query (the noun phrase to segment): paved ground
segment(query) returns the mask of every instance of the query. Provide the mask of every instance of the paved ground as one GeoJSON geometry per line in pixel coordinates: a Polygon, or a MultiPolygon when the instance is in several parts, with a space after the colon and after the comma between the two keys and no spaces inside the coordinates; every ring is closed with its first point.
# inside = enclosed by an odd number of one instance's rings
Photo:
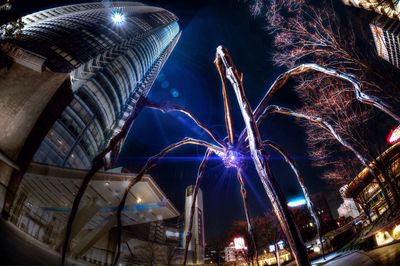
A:
{"type": "Polygon", "coordinates": [[[335,266],[356,266],[360,265],[364,266],[383,265],[400,265],[400,243],[394,244],[375,249],[367,252],[361,251],[355,251],[341,254],[337,254],[330,259],[326,262],[318,261],[313,262],[314,265],[335,266]]]}
{"type": "MultiPolygon", "coordinates": [[[[34,239],[22,232],[17,231],[15,227],[4,220],[0,219],[0,264],[3,265],[59,265],[61,260],[59,254],[48,249],[44,246],[37,244],[35,239],[34,239]]],[[[79,265],[75,262],[68,261],[68,265],[79,265]]]]}

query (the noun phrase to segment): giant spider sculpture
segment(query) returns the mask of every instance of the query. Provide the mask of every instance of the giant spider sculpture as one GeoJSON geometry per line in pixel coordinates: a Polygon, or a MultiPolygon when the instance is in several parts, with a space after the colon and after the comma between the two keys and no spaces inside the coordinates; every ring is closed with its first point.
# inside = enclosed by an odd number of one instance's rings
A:
{"type": "MultiPolygon", "coordinates": [[[[203,124],[188,110],[178,105],[170,103],[155,103],[143,98],[140,104],[144,107],[155,109],[164,112],[180,112],[186,115],[191,119],[212,138],[213,143],[198,139],[186,138],[165,148],[159,153],[148,160],[136,177],[130,180],[116,213],[119,234],[117,252],[114,263],[118,262],[121,244],[122,224],[121,216],[129,190],[140,181],[146,172],[152,168],[168,153],[184,145],[198,145],[207,148],[204,157],[199,167],[193,194],[193,201],[188,231],[186,235],[184,265],[187,264],[188,247],[191,240],[191,235],[196,198],[200,187],[208,159],[213,153],[222,160],[226,168],[234,168],[241,187],[241,194],[251,243],[257,256],[257,248],[254,240],[252,228],[247,206],[246,191],[242,174],[244,161],[250,156],[259,178],[270,201],[274,212],[290,247],[297,265],[306,265],[310,264],[304,244],[289,211],[286,200],[270,168],[269,155],[265,149],[267,147],[271,148],[279,153],[291,167],[303,192],[307,206],[319,232],[319,221],[315,212],[303,179],[294,161],[284,149],[270,140],[263,141],[258,127],[265,117],[273,113],[286,115],[316,123],[333,135],[338,142],[353,152],[362,164],[376,177],[376,174],[368,161],[359,153],[344,139],[339,136],[328,122],[319,117],[299,113],[287,108],[268,104],[272,97],[291,77],[312,71],[316,71],[348,82],[352,85],[357,100],[368,105],[374,106],[400,122],[400,117],[393,113],[388,106],[378,98],[362,93],[360,84],[352,75],[340,72],[313,64],[304,64],[289,70],[277,78],[254,111],[246,97],[243,85],[243,75],[236,68],[227,50],[223,46],[218,46],[216,54],[215,65],[220,76],[222,87],[227,135],[226,139],[221,139],[210,129],[203,124]],[[227,79],[232,86],[246,127],[237,138],[233,129],[230,103],[228,99],[227,79]]],[[[64,264],[66,255],[69,245],[72,226],[82,197],[93,175],[102,167],[106,167],[105,158],[108,154],[114,158],[127,134],[137,113],[132,113],[128,119],[121,131],[112,138],[105,149],[93,160],[93,165],[85,177],[75,198],[73,204],[67,225],[65,240],[62,250],[62,264],[64,264]]]]}

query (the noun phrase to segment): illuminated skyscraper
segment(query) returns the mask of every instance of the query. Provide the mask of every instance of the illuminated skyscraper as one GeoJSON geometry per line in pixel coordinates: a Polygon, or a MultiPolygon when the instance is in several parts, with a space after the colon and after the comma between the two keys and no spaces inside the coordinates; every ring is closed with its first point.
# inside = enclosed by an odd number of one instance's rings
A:
{"type": "Polygon", "coordinates": [[[90,168],[92,160],[107,144],[111,137],[119,132],[129,115],[138,110],[138,101],[147,95],[156,77],[180,36],[177,16],[161,8],[147,6],[137,2],[94,2],[53,8],[22,17],[26,25],[19,37],[10,39],[1,47],[11,60],[0,69],[0,106],[1,110],[0,119],[0,181],[8,187],[5,209],[10,208],[23,175],[31,161],[66,167],[86,169],[90,168]]]}
{"type": "MultiPolygon", "coordinates": [[[[205,249],[204,220],[203,203],[202,191],[199,189],[195,205],[195,212],[193,218],[192,234],[192,238],[189,246],[188,263],[199,264],[203,264],[204,261],[205,249]]],[[[184,241],[184,245],[185,247],[186,236],[189,229],[189,225],[191,209],[192,204],[193,200],[193,192],[194,186],[188,186],[186,189],[185,212],[185,218],[184,241]]]]}
{"type": "Polygon", "coordinates": [[[383,16],[379,16],[370,23],[370,27],[372,32],[377,53],[379,56],[392,64],[400,69],[400,21],[394,20],[383,16]]]}

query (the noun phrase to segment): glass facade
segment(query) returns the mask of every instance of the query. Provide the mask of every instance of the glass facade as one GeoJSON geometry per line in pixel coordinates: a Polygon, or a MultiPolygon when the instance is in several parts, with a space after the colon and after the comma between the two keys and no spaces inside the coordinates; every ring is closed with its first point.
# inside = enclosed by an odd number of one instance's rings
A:
{"type": "Polygon", "coordinates": [[[371,30],[373,35],[376,49],[378,55],[398,68],[400,68],[400,22],[383,16],[378,16],[370,25],[371,30]]]}
{"type": "Polygon", "coordinates": [[[179,28],[176,16],[163,9],[132,2],[115,2],[111,3],[92,3],[67,6],[41,11],[24,17],[23,21],[27,24],[20,39],[8,40],[15,46],[39,55],[45,59],[44,68],[50,71],[60,73],[70,73],[72,89],[75,97],[48,133],[34,157],[33,161],[60,166],[85,169],[90,168],[92,159],[103,149],[112,136],[120,130],[129,114],[135,111],[137,99],[147,94],[153,81],[179,37],[179,28]],[[122,25],[113,24],[111,17],[116,12],[123,14],[125,19],[122,25]]]}

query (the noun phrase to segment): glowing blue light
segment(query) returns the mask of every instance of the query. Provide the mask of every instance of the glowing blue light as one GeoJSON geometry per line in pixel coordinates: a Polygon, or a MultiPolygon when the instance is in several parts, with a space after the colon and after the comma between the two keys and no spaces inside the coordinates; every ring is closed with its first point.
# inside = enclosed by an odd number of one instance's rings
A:
{"type": "Polygon", "coordinates": [[[164,81],[161,83],[161,87],[165,89],[169,87],[169,82],[168,81],[164,81]]]}
{"type": "Polygon", "coordinates": [[[230,158],[233,162],[235,160],[235,156],[233,155],[232,154],[230,158]]]}
{"type": "Polygon", "coordinates": [[[291,207],[295,207],[305,205],[306,203],[305,199],[299,199],[297,200],[296,200],[288,202],[288,206],[291,207]]]}
{"type": "Polygon", "coordinates": [[[176,98],[179,97],[179,91],[175,88],[174,88],[170,90],[170,92],[172,96],[172,97],[176,98]]]}
{"type": "Polygon", "coordinates": [[[125,17],[122,13],[116,12],[112,15],[112,20],[114,23],[115,24],[120,25],[125,21],[125,17]]]}

